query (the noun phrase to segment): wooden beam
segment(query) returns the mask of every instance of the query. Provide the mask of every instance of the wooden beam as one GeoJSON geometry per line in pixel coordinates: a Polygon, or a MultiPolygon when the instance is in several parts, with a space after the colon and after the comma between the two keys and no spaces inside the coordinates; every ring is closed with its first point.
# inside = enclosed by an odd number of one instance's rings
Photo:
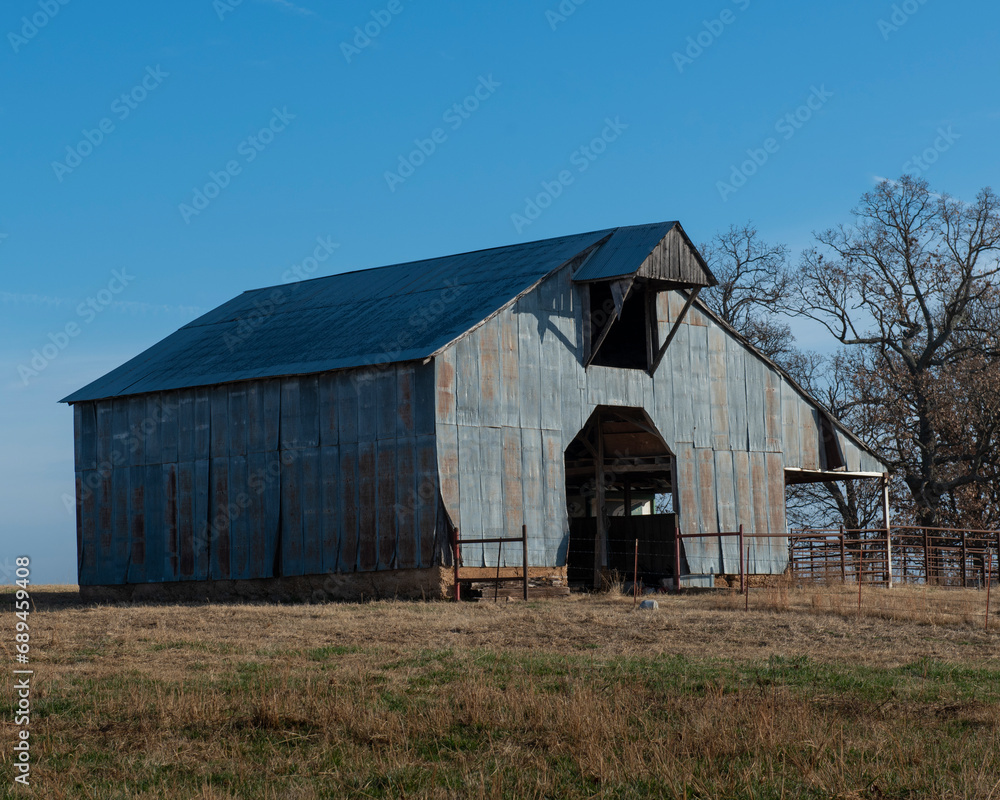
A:
{"type": "Polygon", "coordinates": [[[656,356],[650,370],[651,374],[655,372],[668,347],[678,330],[688,311],[698,295],[700,291],[701,287],[696,287],[688,296],[687,300],[684,305],[656,356]]]}

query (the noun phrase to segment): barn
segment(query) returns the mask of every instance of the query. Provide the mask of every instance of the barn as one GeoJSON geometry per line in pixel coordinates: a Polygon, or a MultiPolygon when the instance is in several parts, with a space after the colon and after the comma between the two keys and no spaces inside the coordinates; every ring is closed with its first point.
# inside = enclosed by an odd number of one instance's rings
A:
{"type": "Polygon", "coordinates": [[[78,579],[84,596],[101,598],[256,596],[439,596],[449,589],[457,530],[464,574],[519,570],[523,547],[492,540],[525,536],[530,572],[589,584],[626,563],[632,538],[641,540],[641,571],[647,579],[698,585],[739,570],[735,540],[711,535],[745,527],[751,574],[780,574],[786,565],[785,486],[790,482],[882,477],[887,468],[870,449],[696,298],[716,280],[677,221],[614,228],[250,290],[193,321],[121,366],[64,399],[74,412],[78,579]],[[684,540],[680,575],[671,557],[677,530],[706,536],[684,540]]]}

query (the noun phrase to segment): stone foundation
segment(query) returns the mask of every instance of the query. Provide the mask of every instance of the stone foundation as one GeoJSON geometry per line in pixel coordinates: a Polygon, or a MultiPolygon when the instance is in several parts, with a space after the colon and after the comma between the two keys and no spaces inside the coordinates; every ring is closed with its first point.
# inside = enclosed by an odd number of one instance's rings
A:
{"type": "Polygon", "coordinates": [[[377,599],[443,599],[451,596],[453,573],[451,569],[436,567],[427,569],[393,570],[364,573],[335,574],[239,580],[184,581],[140,584],[79,586],[81,599],[88,602],[192,601],[197,602],[226,600],[247,601],[294,602],[359,601],[377,599]]]}

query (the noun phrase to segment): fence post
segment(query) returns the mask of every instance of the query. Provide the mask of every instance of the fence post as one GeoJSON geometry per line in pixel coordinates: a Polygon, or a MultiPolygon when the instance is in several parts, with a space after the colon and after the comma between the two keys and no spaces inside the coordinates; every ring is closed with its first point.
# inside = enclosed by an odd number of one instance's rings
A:
{"type": "Polygon", "coordinates": [[[930,554],[930,543],[928,529],[924,526],[923,531],[924,561],[925,573],[925,581],[926,585],[931,585],[930,554]]]}
{"type": "Polygon", "coordinates": [[[839,527],[841,571],[842,579],[842,584],[846,584],[846,552],[845,541],[846,535],[844,527],[842,523],[839,527]]]}
{"type": "Polygon", "coordinates": [[[892,568],[891,525],[889,503],[889,485],[888,474],[884,474],[881,480],[882,496],[882,504],[883,520],[886,538],[886,580],[887,588],[892,588],[893,583],[892,568]]]}
{"type": "Polygon", "coordinates": [[[522,525],[522,554],[523,576],[523,600],[528,601],[529,579],[529,572],[528,553],[526,525],[522,525]]]}
{"type": "Polygon", "coordinates": [[[680,577],[681,573],[681,531],[678,525],[675,528],[675,551],[674,555],[675,589],[675,593],[679,594],[681,591],[680,577]]]}
{"type": "Polygon", "coordinates": [[[740,590],[743,591],[746,580],[746,568],[748,567],[748,563],[744,558],[744,528],[743,524],[739,524],[739,541],[738,545],[739,549],[740,586],[740,590]]]}
{"type": "Polygon", "coordinates": [[[967,541],[966,536],[967,532],[963,530],[961,533],[961,544],[960,548],[961,558],[961,579],[963,588],[967,588],[967,572],[966,568],[967,548],[967,541]]]}
{"type": "Polygon", "coordinates": [[[457,527],[454,532],[454,552],[453,556],[454,564],[454,598],[456,602],[460,601],[459,565],[460,557],[460,533],[457,527]]]}

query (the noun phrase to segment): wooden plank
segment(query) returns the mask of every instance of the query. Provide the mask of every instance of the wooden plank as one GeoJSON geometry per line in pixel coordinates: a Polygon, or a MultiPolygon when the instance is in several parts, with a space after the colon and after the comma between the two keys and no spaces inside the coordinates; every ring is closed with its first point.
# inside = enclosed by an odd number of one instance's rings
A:
{"type": "MultiPolygon", "coordinates": [[[[280,576],[297,576],[303,574],[303,519],[302,496],[302,464],[298,451],[286,450],[282,454],[282,463],[280,488],[281,494],[280,506],[281,510],[281,519],[279,551],[280,576]]],[[[283,391],[283,408],[285,396],[283,391]]]]}
{"type": "MultiPolygon", "coordinates": [[[[461,530],[462,538],[471,540],[483,538],[483,502],[479,471],[481,461],[479,435],[479,428],[460,425],[458,429],[458,460],[459,464],[458,477],[459,482],[462,526],[461,530]]],[[[462,547],[464,563],[470,566],[485,566],[483,547],[471,544],[462,547]]]]}
{"type": "Polygon", "coordinates": [[[300,491],[302,522],[302,553],[301,574],[323,574],[322,529],[322,511],[321,504],[322,492],[320,466],[320,452],[318,447],[312,446],[303,449],[297,453],[301,468],[301,487],[300,491]]]}
{"type": "Polygon", "coordinates": [[[248,450],[248,406],[247,387],[245,383],[230,384],[229,391],[229,431],[228,435],[230,452],[231,455],[245,456],[248,450]]]}
{"type": "Polygon", "coordinates": [[[418,566],[427,568],[434,565],[438,509],[440,500],[440,492],[437,468],[436,445],[435,437],[430,434],[416,437],[416,461],[418,502],[416,508],[416,518],[415,523],[418,548],[418,566]]]}
{"type": "Polygon", "coordinates": [[[361,441],[358,450],[358,485],[359,489],[358,502],[359,523],[358,546],[359,555],[358,566],[359,571],[374,571],[378,564],[377,535],[377,455],[376,446],[373,441],[361,441]]]}
{"type": "Polygon", "coordinates": [[[231,579],[245,579],[258,576],[250,572],[250,539],[253,528],[252,521],[251,497],[248,489],[249,469],[247,455],[232,455],[229,460],[229,478],[230,500],[229,512],[230,516],[229,537],[230,554],[229,565],[231,579]]]}
{"type": "Polygon", "coordinates": [[[416,525],[416,512],[421,501],[418,491],[416,471],[416,438],[411,436],[397,440],[395,453],[396,459],[395,469],[397,478],[397,498],[393,520],[396,530],[397,548],[395,562],[395,569],[409,569],[419,567],[418,536],[416,525]]]}
{"type": "Polygon", "coordinates": [[[183,461],[177,463],[177,540],[175,550],[171,554],[177,561],[171,563],[171,574],[174,579],[182,580],[192,578],[194,574],[194,540],[196,532],[195,466],[193,461],[183,461]]]}
{"type": "Polygon", "coordinates": [[[340,447],[340,495],[339,512],[341,541],[338,560],[339,572],[353,572],[358,569],[359,533],[360,514],[359,509],[359,461],[358,444],[342,441],[340,447]]]}
{"type": "Polygon", "coordinates": [[[335,447],[339,442],[339,404],[337,378],[337,374],[329,372],[318,377],[319,397],[319,445],[324,448],[335,447]]]}
{"type": "Polygon", "coordinates": [[[389,366],[384,369],[378,371],[375,380],[376,439],[381,440],[390,440],[396,438],[397,420],[396,372],[393,366],[389,366]]]}
{"type": "Polygon", "coordinates": [[[376,516],[378,551],[377,570],[395,569],[397,543],[396,509],[397,505],[396,456],[396,439],[378,441],[377,448],[377,459],[376,516]]]}
{"type": "Polygon", "coordinates": [[[479,407],[477,417],[482,425],[497,426],[501,425],[503,397],[501,387],[500,322],[495,318],[479,328],[470,338],[478,348],[477,364],[479,385],[477,394],[479,407]]]}
{"type": "Polygon", "coordinates": [[[500,379],[500,421],[503,426],[518,427],[520,419],[520,394],[518,386],[519,375],[518,356],[518,319],[509,309],[498,316],[499,336],[500,379]]]}
{"type": "MultiPolygon", "coordinates": [[[[211,460],[211,498],[210,535],[208,551],[209,557],[209,574],[213,580],[229,579],[231,574],[230,549],[230,529],[232,521],[229,508],[230,498],[229,471],[229,457],[218,457],[211,460]]],[[[213,431],[216,426],[213,413],[213,431]]],[[[213,397],[213,412],[216,405],[213,397]]]]}
{"type": "Polygon", "coordinates": [[[211,518],[211,462],[207,459],[201,459],[194,462],[195,539],[193,545],[193,560],[194,566],[193,577],[198,580],[207,580],[210,575],[210,560],[209,553],[212,531],[210,526],[211,518]]]}
{"type": "Polygon", "coordinates": [[[147,580],[146,559],[146,550],[147,478],[145,466],[132,466],[127,468],[129,472],[129,539],[128,564],[128,583],[142,583],[147,580]]]}
{"type": "Polygon", "coordinates": [[[163,497],[163,516],[162,520],[159,551],[155,557],[160,566],[163,581],[173,581],[178,579],[178,537],[179,533],[178,476],[176,463],[166,463],[162,465],[160,490],[163,497]]]}
{"type": "Polygon", "coordinates": [[[320,449],[320,462],[322,489],[321,527],[322,537],[322,572],[327,573],[339,572],[341,512],[340,455],[339,447],[331,446],[320,449]]]}

